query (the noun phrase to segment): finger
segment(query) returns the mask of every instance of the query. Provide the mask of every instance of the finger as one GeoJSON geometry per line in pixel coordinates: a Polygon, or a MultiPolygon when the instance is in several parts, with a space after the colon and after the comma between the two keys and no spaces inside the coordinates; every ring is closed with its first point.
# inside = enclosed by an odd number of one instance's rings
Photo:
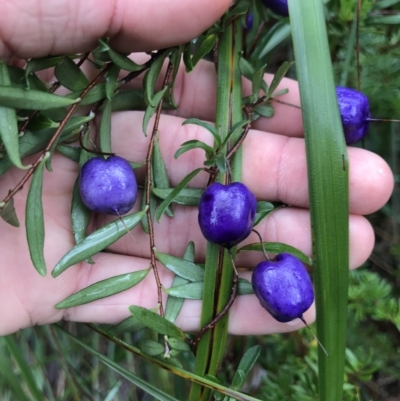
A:
{"type": "MultiPolygon", "coordinates": [[[[307,174],[304,139],[298,138],[289,138],[260,131],[252,130],[243,143],[243,181],[255,194],[258,199],[281,202],[298,207],[308,207],[308,197],[307,174]]],[[[350,170],[350,212],[356,214],[369,214],[383,206],[390,197],[394,183],[393,176],[387,163],[377,155],[359,148],[349,148],[350,170]]],[[[176,186],[185,176],[196,168],[203,166],[205,158],[203,150],[192,150],[182,155],[176,160],[173,155],[183,142],[192,139],[199,139],[212,145],[212,135],[197,125],[182,125],[183,119],[170,116],[162,116],[160,124],[160,141],[163,157],[166,163],[172,186],[176,186]]],[[[112,124],[113,138],[113,148],[116,153],[128,159],[139,163],[144,161],[150,139],[139,132],[144,113],[138,112],[115,113],[112,124]]],[[[189,184],[194,187],[205,187],[208,176],[202,173],[189,184]]],[[[143,182],[144,170],[138,170],[138,176],[143,182]]]]}
{"type": "Polygon", "coordinates": [[[163,48],[186,42],[194,38],[215,22],[226,10],[230,6],[231,0],[191,0],[183,2],[175,0],[152,1],[130,0],[112,0],[100,2],[93,0],[61,0],[44,2],[39,0],[13,0],[4,2],[0,16],[0,58],[16,55],[21,58],[39,57],[51,54],[86,52],[96,47],[99,38],[110,37],[112,45],[117,49],[124,52],[145,51],[163,48]]]}

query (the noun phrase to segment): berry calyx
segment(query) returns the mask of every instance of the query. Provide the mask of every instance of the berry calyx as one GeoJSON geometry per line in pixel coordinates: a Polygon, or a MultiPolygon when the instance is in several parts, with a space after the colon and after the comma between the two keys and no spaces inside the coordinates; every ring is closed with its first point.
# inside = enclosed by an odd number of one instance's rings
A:
{"type": "Polygon", "coordinates": [[[339,86],[336,89],[338,102],[346,144],[353,144],[359,141],[367,134],[368,130],[370,115],[370,108],[368,98],[362,93],[353,89],[339,86]]]}
{"type": "Polygon", "coordinates": [[[312,283],[309,275],[303,263],[298,259],[292,255],[287,253],[282,253],[276,256],[275,260],[270,260],[259,263],[253,271],[252,280],[252,286],[255,294],[259,300],[262,307],[268,311],[278,322],[288,322],[298,318],[303,319],[303,313],[309,309],[314,300],[314,292],[312,283]]]}
{"type": "Polygon", "coordinates": [[[200,227],[204,237],[209,241],[220,245],[229,249],[242,241],[250,235],[253,225],[257,206],[256,199],[252,192],[243,184],[238,182],[227,185],[218,183],[214,183],[207,187],[201,197],[199,204],[199,214],[198,219],[200,227]]]}
{"type": "Polygon", "coordinates": [[[130,211],[136,201],[138,192],[136,178],[133,170],[128,161],[118,156],[112,156],[106,159],[99,157],[94,157],[87,161],[82,167],[79,178],[79,189],[82,201],[90,210],[94,212],[111,214],[120,216],[130,211]]]}
{"type": "Polygon", "coordinates": [[[263,4],[268,8],[272,10],[275,14],[286,17],[289,15],[288,2],[287,0],[262,0],[263,4]]]}

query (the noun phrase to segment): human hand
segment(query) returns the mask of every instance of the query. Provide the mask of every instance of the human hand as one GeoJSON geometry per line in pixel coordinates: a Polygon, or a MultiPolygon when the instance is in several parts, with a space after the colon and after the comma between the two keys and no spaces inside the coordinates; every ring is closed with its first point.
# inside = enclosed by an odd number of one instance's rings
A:
{"type": "MultiPolygon", "coordinates": [[[[113,46],[120,50],[133,51],[156,49],[186,41],[200,33],[224,12],[231,1],[174,2],[142,6],[140,2],[106,2],[100,7],[94,2],[77,0],[52,7],[48,2],[42,11],[37,1],[14,0],[6,3],[6,11],[0,17],[0,56],[10,58],[41,57],[47,54],[82,52],[96,47],[98,37],[111,36],[113,46]]],[[[108,323],[116,323],[129,315],[128,306],[134,304],[152,308],[158,303],[154,277],[151,273],[139,284],[130,290],[96,302],[65,310],[54,310],[55,304],[75,292],[95,282],[120,274],[145,269],[149,266],[149,239],[138,226],[132,232],[134,239],[127,235],[108,249],[94,257],[95,265],[81,263],[72,267],[55,279],[38,275],[31,263],[24,228],[13,228],[0,221],[2,227],[0,234],[0,336],[31,325],[51,323],[63,319],[108,323]]],[[[282,202],[292,205],[271,214],[258,228],[265,241],[283,242],[298,248],[307,254],[311,254],[311,241],[304,142],[302,135],[301,115],[298,109],[275,103],[275,116],[271,119],[259,119],[244,142],[243,181],[259,199],[282,202]]],[[[181,125],[185,118],[196,117],[210,122],[215,118],[216,75],[213,65],[202,61],[190,75],[181,71],[176,82],[175,95],[180,106],[178,110],[163,114],[160,123],[160,143],[173,187],[191,170],[203,165],[204,154],[196,149],[175,160],[172,156],[180,144],[189,139],[201,139],[211,144],[210,134],[195,125],[181,125]]],[[[371,252],[374,240],[372,228],[362,215],[374,212],[388,200],[393,187],[393,177],[386,163],[378,156],[362,149],[350,148],[350,264],[353,269],[363,263],[371,252]]],[[[70,206],[73,186],[78,173],[77,164],[56,153],[52,163],[54,173],[45,172],[43,192],[46,237],[45,254],[47,264],[50,268],[74,245],[70,225],[70,206]]],[[[173,219],[165,217],[156,226],[156,244],[159,251],[181,256],[188,241],[193,240],[196,245],[196,256],[199,262],[204,260],[205,242],[198,227],[197,212],[194,208],[174,206],[176,213],[173,219]]],[[[302,327],[302,323],[288,324],[277,323],[260,305],[254,295],[237,298],[230,312],[230,331],[235,334],[254,334],[290,331],[302,327]]],[[[141,133],[142,112],[114,112],[112,123],[113,152],[131,161],[142,162],[145,158],[149,139],[141,133]]],[[[186,301],[176,323],[186,331],[199,330],[200,301],[186,301]]],[[[0,178],[0,195],[3,199],[25,172],[12,170],[0,178]]],[[[299,105],[298,87],[295,81],[282,80],[281,88],[289,88],[289,93],[280,99],[299,105]]],[[[27,186],[14,197],[18,218],[23,222],[27,191],[27,186]]],[[[237,257],[238,267],[253,268],[259,260],[259,255],[248,253],[237,257]]],[[[161,282],[168,288],[174,276],[160,265],[161,282]]],[[[205,187],[208,176],[204,174],[193,179],[192,186],[205,187]]],[[[111,217],[95,216],[91,229],[104,225],[111,217]]],[[[309,321],[313,319],[315,311],[312,307],[304,316],[309,321]]],[[[138,170],[138,180],[143,182],[144,170],[138,170]]],[[[250,236],[245,243],[257,242],[257,238],[250,236]]],[[[243,276],[249,278],[252,273],[244,272],[243,276]]]]}

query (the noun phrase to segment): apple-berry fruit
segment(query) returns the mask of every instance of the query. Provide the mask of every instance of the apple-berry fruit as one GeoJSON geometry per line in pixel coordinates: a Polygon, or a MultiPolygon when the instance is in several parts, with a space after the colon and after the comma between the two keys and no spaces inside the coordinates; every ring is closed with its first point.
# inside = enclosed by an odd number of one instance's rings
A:
{"type": "Polygon", "coordinates": [[[207,187],[200,198],[198,221],[203,235],[208,241],[222,246],[229,249],[236,245],[249,236],[252,230],[257,207],[256,199],[254,195],[244,184],[237,182],[226,185],[216,182],[207,187]]]}
{"type": "Polygon", "coordinates": [[[275,14],[286,17],[289,15],[288,2],[287,0],[262,0],[264,5],[268,8],[272,10],[275,14]]]}
{"type": "Polygon", "coordinates": [[[292,255],[287,253],[281,253],[276,256],[274,260],[269,260],[259,263],[254,270],[252,276],[252,285],[254,292],[263,308],[267,310],[278,322],[288,322],[298,318],[303,318],[303,313],[309,309],[314,300],[314,292],[312,283],[309,275],[304,265],[299,259],[292,255]]]}
{"type": "Polygon", "coordinates": [[[340,114],[342,122],[346,144],[353,144],[359,141],[367,134],[368,130],[370,115],[370,108],[368,98],[362,93],[356,90],[350,88],[338,86],[336,90],[340,114]]]}
{"type": "Polygon", "coordinates": [[[86,207],[93,212],[111,214],[120,216],[131,210],[137,198],[138,192],[136,177],[132,168],[128,161],[118,156],[112,156],[105,159],[102,157],[94,157],[88,160],[82,167],[79,178],[79,189],[81,198],[86,207]]]}

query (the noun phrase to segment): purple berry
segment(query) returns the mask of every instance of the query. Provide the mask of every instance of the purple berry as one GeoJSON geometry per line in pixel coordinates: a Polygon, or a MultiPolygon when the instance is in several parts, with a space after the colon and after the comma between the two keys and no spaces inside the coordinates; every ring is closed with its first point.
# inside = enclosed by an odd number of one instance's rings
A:
{"type": "Polygon", "coordinates": [[[288,322],[296,318],[301,318],[304,312],[308,310],[313,302],[314,298],[314,292],[312,283],[309,275],[305,267],[301,261],[295,257],[287,253],[283,253],[276,256],[275,260],[262,262],[257,265],[253,272],[252,279],[252,284],[254,292],[263,307],[279,322],[288,322]]]}
{"type": "Polygon", "coordinates": [[[198,221],[202,232],[204,236],[208,241],[218,244],[227,248],[231,248],[249,236],[253,226],[257,205],[255,196],[252,193],[246,186],[239,182],[235,182],[229,185],[223,185],[219,183],[214,183],[206,188],[200,200],[198,221]]]}
{"type": "Polygon", "coordinates": [[[268,8],[272,10],[275,13],[281,16],[287,17],[289,15],[288,2],[287,0],[262,0],[263,4],[268,8]]]}
{"type": "Polygon", "coordinates": [[[121,215],[126,213],[132,209],[137,197],[137,184],[134,172],[128,161],[118,156],[111,156],[105,160],[101,157],[94,157],[87,161],[83,166],[80,173],[79,182],[79,190],[83,203],[93,212],[121,215]]]}
{"type": "Polygon", "coordinates": [[[336,90],[341,118],[346,142],[348,144],[354,144],[363,138],[367,133],[369,124],[370,112],[369,102],[367,97],[364,94],[353,89],[337,86],[336,90]]]}

